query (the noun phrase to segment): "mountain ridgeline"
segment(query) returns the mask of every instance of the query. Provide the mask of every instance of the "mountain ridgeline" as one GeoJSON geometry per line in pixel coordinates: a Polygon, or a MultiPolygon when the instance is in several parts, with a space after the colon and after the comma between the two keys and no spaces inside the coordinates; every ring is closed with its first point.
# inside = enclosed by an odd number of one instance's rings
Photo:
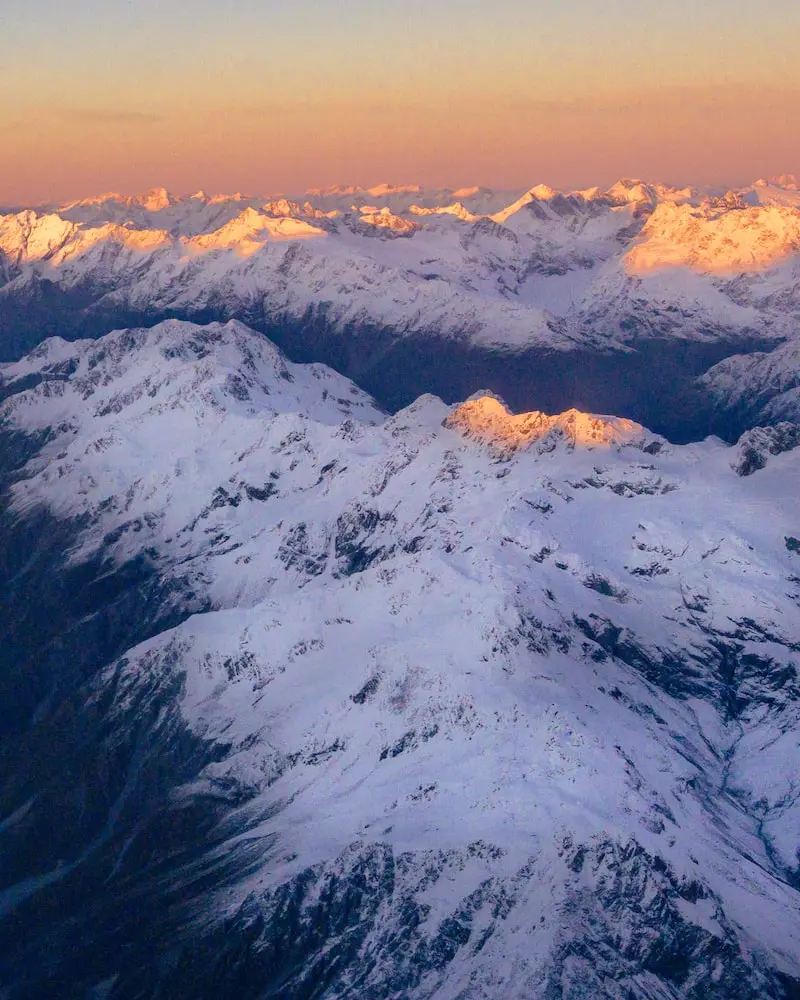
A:
{"type": "Polygon", "coordinates": [[[514,414],[488,391],[454,407],[429,394],[389,417],[359,387],[322,365],[295,365],[261,335],[236,322],[203,326],[172,320],[80,342],[49,339],[22,360],[2,367],[2,678],[0,818],[0,982],[7,998],[251,997],[554,1000],[797,1000],[800,983],[798,740],[800,628],[799,436],[791,422],[748,432],[735,448],[714,439],[677,447],[633,421],[578,412],[514,414]]]}
{"type": "Polygon", "coordinates": [[[627,182],[582,192],[333,188],[292,197],[117,195],[0,216],[0,1000],[720,1000],[800,1000],[800,363],[800,192],[789,177],[727,193],[627,182]]]}
{"type": "Polygon", "coordinates": [[[750,425],[797,418],[797,366],[793,363],[800,310],[800,194],[786,178],[722,195],[624,180],[613,187],[561,194],[541,185],[527,192],[433,191],[410,188],[312,192],[296,200],[197,195],[179,200],[160,190],[136,199],[112,195],[51,209],[24,210],[0,218],[0,358],[14,361],[51,334],[74,340],[179,317],[201,323],[239,319],[280,346],[295,361],[325,363],[356,381],[390,411],[406,406],[425,391],[454,403],[487,386],[519,410],[575,408],[630,416],[679,443],[715,433],[732,442],[750,425]]]}

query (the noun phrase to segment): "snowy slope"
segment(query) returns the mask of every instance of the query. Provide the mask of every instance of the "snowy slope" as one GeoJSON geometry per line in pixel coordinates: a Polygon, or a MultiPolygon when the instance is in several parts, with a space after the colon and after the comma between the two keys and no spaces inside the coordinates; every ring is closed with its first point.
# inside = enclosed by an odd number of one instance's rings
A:
{"type": "MultiPolygon", "coordinates": [[[[740,453],[716,440],[675,448],[629,420],[578,413],[513,415],[490,393],[451,408],[430,395],[388,418],[355,386],[321,366],[293,366],[266,340],[237,322],[205,327],[172,321],[71,344],[55,339],[0,371],[5,402],[0,413],[13,539],[1,565],[14,575],[11,603],[42,560],[43,536],[25,529],[43,512],[70,531],[41,579],[40,602],[57,616],[57,581],[92,566],[93,586],[144,563],[166,599],[187,612],[91,668],[71,686],[56,677],[5,749],[18,777],[0,795],[6,980],[17,983],[47,906],[65,916],[49,923],[51,963],[18,994],[58,980],[108,995],[462,998],[744,998],[794,996],[800,978],[798,749],[800,560],[796,510],[800,450],[787,447],[749,475],[737,475],[740,453]],[[66,725],[83,734],[61,760],[48,749],[66,725]],[[52,830],[52,812],[75,819],[52,830]]],[[[46,663],[97,615],[112,628],[120,599],[115,584],[93,610],[81,607],[36,654],[46,663]]]]}

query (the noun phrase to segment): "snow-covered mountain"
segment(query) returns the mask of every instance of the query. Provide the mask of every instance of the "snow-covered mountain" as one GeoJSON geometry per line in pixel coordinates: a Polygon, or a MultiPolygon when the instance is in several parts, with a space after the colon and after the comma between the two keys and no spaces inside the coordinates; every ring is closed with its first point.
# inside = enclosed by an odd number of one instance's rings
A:
{"type": "Polygon", "coordinates": [[[725,413],[733,416],[742,428],[762,423],[769,424],[784,420],[800,423],[800,341],[796,338],[782,344],[771,352],[758,352],[744,356],[735,356],[718,363],[701,379],[719,408],[725,413]]]}
{"type": "Polygon", "coordinates": [[[711,429],[734,437],[742,430],[721,397],[709,395],[714,379],[697,384],[694,379],[730,356],[796,341],[800,308],[800,207],[795,183],[788,177],[720,195],[624,179],[609,189],[561,193],[541,184],[523,193],[471,189],[426,191],[416,186],[327,189],[291,197],[209,196],[174,197],[161,188],[137,197],[109,195],[43,211],[28,210],[0,217],[0,357],[16,359],[47,335],[98,336],[127,323],[148,325],[170,316],[202,321],[241,319],[279,343],[295,360],[325,362],[358,381],[392,410],[431,390],[452,402],[487,384],[521,410],[534,406],[612,410],[646,422],[678,440],[696,439],[711,429]]]}
{"type": "Polygon", "coordinates": [[[434,1000],[579,1000],[789,1000],[800,992],[800,806],[797,792],[800,636],[799,439],[789,427],[752,432],[734,448],[716,439],[675,447],[631,420],[576,412],[513,414],[490,392],[453,407],[428,394],[390,417],[356,386],[321,365],[293,365],[266,338],[237,322],[204,326],[171,320],[73,343],[53,338],[0,371],[0,455],[3,483],[0,727],[4,779],[0,786],[0,985],[10,997],[251,997],[434,1000]]]}

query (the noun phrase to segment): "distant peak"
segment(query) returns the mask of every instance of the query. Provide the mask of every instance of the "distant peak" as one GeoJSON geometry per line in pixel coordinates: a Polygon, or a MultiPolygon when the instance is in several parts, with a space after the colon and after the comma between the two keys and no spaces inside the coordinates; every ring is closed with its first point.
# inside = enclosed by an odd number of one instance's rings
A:
{"type": "Polygon", "coordinates": [[[340,185],[337,184],[322,188],[310,188],[304,193],[309,196],[321,197],[338,196],[348,196],[360,194],[365,190],[361,187],[349,185],[340,185]]]}
{"type": "Polygon", "coordinates": [[[419,185],[400,185],[398,186],[385,183],[381,183],[367,189],[367,193],[374,197],[380,197],[392,194],[401,194],[406,193],[413,194],[417,194],[421,193],[422,189],[419,185]]]}
{"type": "Polygon", "coordinates": [[[768,179],[760,178],[754,182],[753,187],[758,188],[777,187],[792,191],[798,191],[797,177],[793,174],[783,174],[772,177],[768,179]]]}
{"type": "Polygon", "coordinates": [[[263,211],[277,217],[296,217],[304,214],[303,210],[297,202],[284,197],[266,202],[263,206],[263,211]]]}
{"type": "Polygon", "coordinates": [[[419,194],[424,190],[418,185],[394,185],[383,182],[368,188],[355,185],[343,185],[337,184],[322,188],[312,188],[305,191],[306,195],[320,197],[345,196],[368,195],[372,197],[384,197],[395,194],[419,194]]]}
{"type": "Polygon", "coordinates": [[[62,210],[68,210],[79,207],[98,206],[108,202],[117,202],[123,204],[129,204],[131,200],[130,198],[117,192],[105,192],[98,195],[76,200],[68,203],[62,206],[62,210]]]}
{"type": "Polygon", "coordinates": [[[360,222],[399,233],[411,233],[419,228],[418,224],[394,214],[387,206],[379,210],[370,206],[361,209],[360,222]]]}
{"type": "Polygon", "coordinates": [[[240,202],[249,200],[248,197],[240,192],[237,192],[232,194],[218,194],[213,196],[208,199],[208,204],[212,205],[230,202],[240,202]]]}
{"type": "Polygon", "coordinates": [[[159,211],[169,207],[173,204],[173,198],[165,188],[161,187],[153,188],[138,196],[133,200],[136,204],[148,211],[159,211]]]}
{"type": "Polygon", "coordinates": [[[464,221],[473,221],[480,217],[472,213],[460,201],[456,201],[449,205],[429,208],[420,206],[415,204],[409,206],[409,213],[419,216],[448,215],[452,215],[464,221]]]}
{"type": "Polygon", "coordinates": [[[194,237],[186,241],[186,246],[190,247],[196,252],[203,252],[211,250],[234,249],[242,256],[248,256],[258,251],[266,241],[294,240],[326,236],[325,231],[312,225],[304,219],[291,216],[279,216],[267,215],[248,205],[234,218],[214,232],[194,237]]]}
{"type": "Polygon", "coordinates": [[[653,202],[655,198],[655,189],[650,185],[639,179],[623,178],[618,181],[608,190],[607,194],[616,201],[629,203],[642,202],[653,202]]]}

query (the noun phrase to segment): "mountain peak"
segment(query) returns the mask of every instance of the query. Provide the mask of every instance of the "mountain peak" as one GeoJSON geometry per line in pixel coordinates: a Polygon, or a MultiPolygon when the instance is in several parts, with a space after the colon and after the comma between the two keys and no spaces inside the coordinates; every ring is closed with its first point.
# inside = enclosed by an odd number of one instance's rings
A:
{"type": "Polygon", "coordinates": [[[783,188],[792,191],[798,190],[797,178],[794,174],[789,173],[778,175],[768,179],[760,178],[754,182],[753,187],[758,187],[760,188],[773,186],[783,188]]]}
{"type": "Polygon", "coordinates": [[[298,203],[285,197],[268,201],[262,206],[263,211],[276,217],[296,217],[304,214],[304,211],[298,203]]]}
{"type": "Polygon", "coordinates": [[[392,194],[416,194],[421,193],[422,189],[419,185],[393,185],[386,183],[381,183],[367,189],[367,193],[374,197],[380,197],[392,194]]]}
{"type": "Polygon", "coordinates": [[[409,205],[409,212],[414,215],[421,216],[450,215],[454,216],[462,220],[471,222],[477,220],[480,216],[473,214],[460,201],[456,201],[451,204],[443,206],[429,207],[425,207],[415,204],[409,205]]]}
{"type": "Polygon", "coordinates": [[[466,437],[477,440],[503,452],[515,452],[526,448],[545,437],[554,430],[564,435],[570,447],[605,447],[635,443],[642,439],[645,429],[634,421],[622,418],[601,416],[585,413],[573,408],[554,416],[535,411],[514,415],[507,408],[502,400],[493,393],[483,392],[460,404],[446,420],[446,426],[459,431],[466,437]]]}
{"type": "Polygon", "coordinates": [[[296,240],[327,235],[325,230],[313,226],[304,219],[288,215],[268,215],[249,205],[232,219],[215,231],[186,240],[187,245],[197,251],[205,251],[227,249],[236,249],[240,256],[249,256],[257,251],[267,240],[296,240]]]}
{"type": "Polygon", "coordinates": [[[148,190],[134,199],[134,203],[148,211],[160,211],[169,207],[173,204],[174,200],[171,194],[163,187],[157,187],[148,190]]]}
{"type": "Polygon", "coordinates": [[[412,221],[395,214],[387,207],[379,208],[372,206],[365,206],[360,209],[360,221],[369,225],[399,233],[409,234],[420,227],[412,221]]]}

